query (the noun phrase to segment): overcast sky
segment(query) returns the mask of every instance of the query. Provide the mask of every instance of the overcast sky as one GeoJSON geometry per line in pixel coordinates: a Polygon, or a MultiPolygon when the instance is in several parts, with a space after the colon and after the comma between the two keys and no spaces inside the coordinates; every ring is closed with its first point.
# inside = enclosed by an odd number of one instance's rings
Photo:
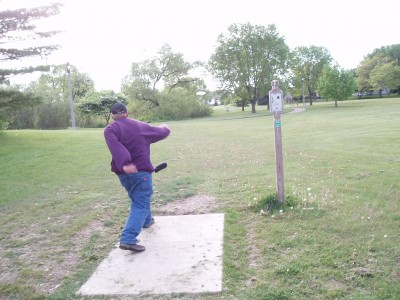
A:
{"type": "MultiPolygon", "coordinates": [[[[340,66],[344,68],[355,68],[365,55],[380,47],[400,43],[399,31],[400,21],[398,14],[400,7],[400,0],[282,0],[278,1],[262,0],[167,0],[142,1],[125,0],[66,0],[60,16],[42,22],[46,28],[66,31],[56,38],[56,42],[62,45],[62,49],[46,59],[46,63],[57,64],[69,62],[77,67],[79,71],[87,73],[95,81],[97,89],[112,89],[118,92],[122,78],[128,74],[132,62],[138,62],[154,56],[164,43],[168,43],[174,52],[181,52],[188,61],[200,60],[206,62],[213,52],[219,34],[226,33],[229,26],[234,23],[250,23],[254,25],[276,24],[278,33],[283,37],[290,48],[312,45],[326,47],[340,66]]],[[[21,7],[31,7],[50,3],[50,0],[0,0],[1,11],[21,7]]]]}

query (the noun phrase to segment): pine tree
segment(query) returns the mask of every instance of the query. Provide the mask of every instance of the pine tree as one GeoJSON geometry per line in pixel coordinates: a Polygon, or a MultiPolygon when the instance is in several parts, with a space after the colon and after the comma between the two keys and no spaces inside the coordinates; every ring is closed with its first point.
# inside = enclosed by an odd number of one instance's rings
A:
{"type": "MultiPolygon", "coordinates": [[[[51,5],[38,7],[29,9],[25,8],[0,12],[0,46],[2,45],[6,46],[12,42],[26,40],[33,40],[51,37],[60,32],[58,31],[52,31],[42,32],[38,31],[34,23],[35,20],[52,16],[59,14],[61,3],[56,3],[51,5]]],[[[48,46],[34,46],[21,49],[4,47],[0,47],[0,58],[0,62],[15,60],[19,60],[27,57],[40,56],[42,57],[50,54],[60,46],[56,45],[50,45],[48,46]]],[[[41,71],[48,70],[48,66],[25,67],[27,68],[15,69],[0,69],[0,83],[8,83],[8,76],[13,75],[31,73],[35,71],[41,71]]]]}
{"type": "MultiPolygon", "coordinates": [[[[29,57],[46,56],[59,49],[59,45],[37,46],[32,46],[20,49],[20,48],[7,47],[17,41],[32,41],[41,39],[51,37],[60,32],[58,31],[48,31],[44,32],[38,31],[34,21],[59,14],[61,3],[55,3],[50,5],[33,8],[25,8],[14,10],[9,10],[0,12],[0,62],[14,61],[29,57]]],[[[41,100],[31,94],[26,94],[14,89],[5,88],[4,85],[9,85],[9,77],[21,74],[31,73],[37,71],[48,71],[50,66],[39,65],[37,66],[32,66],[16,69],[6,69],[0,68],[0,84],[4,88],[0,87],[0,129],[6,128],[9,120],[9,112],[18,110],[27,105],[31,106],[40,103],[41,100]]]]}

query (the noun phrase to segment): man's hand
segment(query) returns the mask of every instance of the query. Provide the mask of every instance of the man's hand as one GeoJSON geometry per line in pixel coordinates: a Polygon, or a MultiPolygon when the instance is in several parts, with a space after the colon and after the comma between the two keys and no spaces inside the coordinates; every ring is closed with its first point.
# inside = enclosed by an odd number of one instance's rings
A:
{"type": "Polygon", "coordinates": [[[131,164],[123,166],[123,171],[127,174],[133,174],[138,172],[138,171],[135,165],[131,164]]]}

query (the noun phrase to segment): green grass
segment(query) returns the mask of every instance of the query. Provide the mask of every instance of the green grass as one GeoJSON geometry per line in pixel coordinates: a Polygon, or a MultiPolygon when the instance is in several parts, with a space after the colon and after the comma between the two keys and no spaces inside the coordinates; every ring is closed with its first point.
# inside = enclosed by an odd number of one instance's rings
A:
{"type": "MultiPolygon", "coordinates": [[[[252,115],[249,108],[244,112],[216,107],[213,117],[170,123],[171,137],[152,147],[152,159],[155,164],[167,160],[169,168],[154,176],[154,206],[198,194],[215,196],[223,205],[220,209],[226,216],[224,237],[223,292],[201,296],[177,295],[165,298],[196,299],[338,299],[400,299],[400,185],[399,181],[400,167],[400,98],[341,101],[335,109],[333,102],[317,102],[302,113],[282,115],[282,126],[286,205],[270,209],[276,189],[273,119],[265,107],[257,107],[257,115],[252,115]]],[[[109,169],[109,154],[103,140],[102,129],[70,131],[0,131],[0,246],[0,299],[76,299],[75,293],[117,242],[120,229],[124,222],[128,205],[125,192],[109,169]]],[[[285,111],[290,112],[292,107],[286,106],[285,111]]]]}

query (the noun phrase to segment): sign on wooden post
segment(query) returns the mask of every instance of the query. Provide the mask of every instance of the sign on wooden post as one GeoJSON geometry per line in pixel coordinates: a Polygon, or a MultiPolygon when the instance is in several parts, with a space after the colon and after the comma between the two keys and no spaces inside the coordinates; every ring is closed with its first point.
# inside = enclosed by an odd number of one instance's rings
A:
{"type": "Polygon", "coordinates": [[[280,115],[283,111],[284,101],[283,96],[283,92],[279,88],[279,84],[278,80],[272,80],[272,88],[269,92],[270,110],[273,114],[274,118],[275,147],[276,169],[276,176],[277,190],[278,200],[282,205],[285,201],[284,188],[283,160],[282,149],[282,145],[281,124],[280,115]]]}

